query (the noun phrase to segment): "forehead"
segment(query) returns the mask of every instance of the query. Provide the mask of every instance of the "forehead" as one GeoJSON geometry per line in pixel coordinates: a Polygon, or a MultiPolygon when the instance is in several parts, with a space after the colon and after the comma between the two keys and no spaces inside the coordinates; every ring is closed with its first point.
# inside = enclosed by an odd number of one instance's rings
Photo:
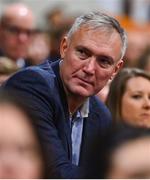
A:
{"type": "Polygon", "coordinates": [[[10,9],[10,11],[7,10],[4,15],[3,17],[4,17],[3,19],[4,23],[7,23],[11,25],[15,25],[21,27],[29,28],[33,28],[35,26],[35,22],[33,14],[28,9],[24,8],[20,8],[16,9],[10,9]]]}
{"type": "Polygon", "coordinates": [[[115,151],[114,150],[113,159],[114,162],[118,167],[119,168],[123,170],[127,170],[131,172],[135,170],[138,170],[143,169],[147,167],[150,169],[150,160],[148,157],[150,152],[150,148],[147,147],[150,147],[150,137],[143,137],[136,140],[130,141],[126,143],[125,143],[115,151]]]}
{"type": "Polygon", "coordinates": [[[117,57],[118,55],[119,57],[121,53],[122,43],[121,38],[119,34],[115,29],[97,28],[92,28],[85,26],[83,26],[72,35],[71,42],[73,45],[77,45],[86,47],[90,50],[97,54],[106,53],[108,53],[105,55],[111,55],[112,53],[117,57]],[[108,54],[109,53],[111,54],[108,54]]]}
{"type": "MultiPolygon", "coordinates": [[[[0,140],[3,137],[7,137],[9,139],[10,137],[10,139],[14,137],[21,136],[20,139],[24,139],[25,140],[29,138],[29,140],[33,138],[32,129],[31,125],[30,125],[29,121],[26,116],[21,110],[14,106],[10,104],[4,103],[0,105],[0,140]],[[9,132],[8,130],[9,128],[9,132]]],[[[19,137],[18,138],[19,140],[19,137]]]]}
{"type": "Polygon", "coordinates": [[[126,89],[129,90],[136,91],[141,90],[145,90],[150,91],[150,80],[141,76],[137,76],[139,77],[133,77],[128,80],[126,84],[126,89]]]}
{"type": "Polygon", "coordinates": [[[121,41],[120,35],[119,34],[115,29],[107,27],[93,27],[85,25],[82,26],[73,33],[72,37],[74,38],[78,36],[81,36],[81,38],[84,38],[85,35],[86,39],[88,36],[90,40],[91,36],[96,40],[96,39],[99,40],[95,37],[104,37],[109,39],[116,36],[121,41]]]}

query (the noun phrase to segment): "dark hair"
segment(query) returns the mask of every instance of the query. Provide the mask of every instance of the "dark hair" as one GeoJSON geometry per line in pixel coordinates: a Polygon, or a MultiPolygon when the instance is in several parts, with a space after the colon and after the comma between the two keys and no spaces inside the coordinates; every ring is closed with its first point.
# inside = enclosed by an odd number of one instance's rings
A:
{"type": "Polygon", "coordinates": [[[47,161],[47,159],[45,155],[45,151],[42,145],[42,143],[40,139],[39,134],[36,127],[34,122],[38,119],[35,116],[26,105],[27,104],[27,100],[24,100],[20,94],[18,92],[11,89],[12,90],[5,90],[1,88],[0,91],[0,105],[6,104],[11,105],[15,107],[22,112],[25,116],[27,120],[27,122],[30,126],[32,129],[32,131],[37,141],[39,150],[39,153],[41,157],[41,159],[43,163],[43,168],[42,177],[38,177],[41,178],[48,178],[47,161]]]}
{"type": "Polygon", "coordinates": [[[123,68],[115,77],[112,81],[110,85],[110,87],[108,95],[106,100],[106,104],[110,110],[112,114],[113,120],[115,121],[119,121],[120,119],[124,119],[121,116],[121,106],[122,98],[126,90],[126,85],[128,80],[134,77],[142,77],[150,81],[150,75],[149,73],[137,68],[123,68]]]}
{"type": "MultiPolygon", "coordinates": [[[[111,126],[106,132],[103,136],[99,137],[96,138],[94,143],[92,144],[91,149],[89,152],[92,154],[92,158],[88,159],[87,164],[88,168],[87,169],[87,178],[103,178],[101,179],[107,178],[107,176],[111,166],[112,158],[111,158],[114,151],[123,145],[128,142],[132,142],[132,141],[146,137],[149,137],[150,139],[150,129],[148,129],[140,127],[135,127],[128,125],[124,123],[118,123],[116,124],[111,126]]],[[[91,155],[88,156],[91,157],[91,155]]]]}

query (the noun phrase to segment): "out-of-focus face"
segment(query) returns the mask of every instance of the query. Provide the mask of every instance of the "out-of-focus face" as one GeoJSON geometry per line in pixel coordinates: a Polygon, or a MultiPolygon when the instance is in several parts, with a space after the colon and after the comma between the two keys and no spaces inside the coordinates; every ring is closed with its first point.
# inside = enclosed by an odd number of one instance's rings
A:
{"type": "Polygon", "coordinates": [[[127,62],[126,62],[129,67],[133,67],[137,65],[137,59],[141,57],[140,56],[144,53],[144,51],[146,48],[148,44],[148,39],[146,33],[144,34],[143,32],[135,31],[130,31],[132,32],[128,32],[128,45],[127,50],[125,56],[127,62]]]}
{"type": "Polygon", "coordinates": [[[68,92],[81,97],[88,97],[97,93],[104,87],[107,82],[118,70],[122,64],[123,60],[119,60],[121,55],[121,49],[122,43],[119,35],[115,30],[111,33],[105,32],[101,30],[97,29],[90,29],[86,27],[82,27],[81,29],[75,32],[70,41],[66,38],[64,38],[61,44],[61,56],[63,60],[61,64],[61,77],[66,88],[68,92]]]}
{"type": "Polygon", "coordinates": [[[25,179],[41,178],[43,169],[43,163],[39,149],[39,146],[31,127],[30,126],[26,121],[27,121],[25,115],[16,108],[11,105],[5,104],[1,104],[0,107],[0,177],[1,179],[6,178],[10,179],[13,178],[18,179],[27,178],[25,179]]]}
{"type": "Polygon", "coordinates": [[[1,46],[2,50],[6,56],[15,60],[16,60],[19,58],[25,58],[27,54],[27,50],[32,38],[34,26],[34,19],[32,15],[30,13],[26,12],[28,10],[24,9],[20,9],[20,11],[18,10],[19,11],[15,13],[9,17],[8,18],[3,24],[0,28],[0,39],[2,44],[1,46]]]}
{"type": "Polygon", "coordinates": [[[110,170],[109,170],[106,178],[113,179],[149,179],[150,177],[150,160],[149,156],[150,152],[150,139],[149,137],[145,138],[147,137],[143,138],[141,138],[124,144],[119,147],[112,153],[111,162],[111,166],[110,170]]]}
{"type": "Polygon", "coordinates": [[[128,123],[133,125],[137,125],[146,127],[150,127],[150,81],[142,77],[133,77],[127,81],[126,88],[125,92],[122,98],[121,109],[121,113],[122,119],[128,123]]]}

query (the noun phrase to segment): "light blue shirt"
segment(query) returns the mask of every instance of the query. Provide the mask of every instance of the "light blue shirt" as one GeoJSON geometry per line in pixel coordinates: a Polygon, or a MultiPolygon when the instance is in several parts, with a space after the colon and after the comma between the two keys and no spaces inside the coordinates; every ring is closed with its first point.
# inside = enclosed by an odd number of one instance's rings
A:
{"type": "Polygon", "coordinates": [[[83,121],[85,117],[88,117],[89,109],[89,99],[87,99],[85,103],[83,105],[77,112],[75,117],[74,118],[70,117],[70,123],[72,131],[71,131],[72,147],[72,163],[76,165],[80,164],[79,163],[80,153],[80,149],[82,141],[83,124],[83,121]]]}

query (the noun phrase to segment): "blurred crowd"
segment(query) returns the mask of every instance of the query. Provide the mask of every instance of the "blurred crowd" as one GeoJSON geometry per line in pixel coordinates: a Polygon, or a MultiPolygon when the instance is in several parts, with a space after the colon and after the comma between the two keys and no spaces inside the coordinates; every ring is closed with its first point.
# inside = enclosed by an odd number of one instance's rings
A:
{"type": "MultiPolygon", "coordinates": [[[[93,159],[89,159],[88,163],[95,161],[93,167],[87,166],[87,168],[91,168],[94,171],[88,171],[92,174],[87,174],[87,178],[150,178],[150,134],[149,130],[150,126],[150,22],[143,24],[136,23],[131,17],[129,1],[127,5],[125,3],[123,15],[115,17],[126,30],[128,37],[128,43],[127,50],[123,59],[124,65],[118,74],[110,79],[106,86],[96,95],[109,109],[112,115],[114,121],[111,128],[106,134],[95,141],[89,153],[93,153],[97,152],[97,156],[93,159]],[[94,146],[98,142],[100,146],[99,149],[95,149],[94,146]],[[119,124],[118,125],[112,130],[115,124],[119,124]],[[102,167],[101,161],[105,162],[102,167]],[[97,151],[101,152],[99,156],[97,151]]],[[[24,4],[19,3],[8,5],[4,10],[0,18],[0,86],[13,74],[24,68],[40,64],[48,60],[52,63],[60,58],[60,48],[61,40],[70,28],[74,21],[75,17],[67,17],[61,8],[57,7],[46,14],[47,29],[41,29],[36,26],[36,19],[31,9],[24,4]],[[24,16],[21,14],[27,14],[24,16]]],[[[45,154],[39,139],[38,134],[32,122],[36,119],[26,108],[21,101],[17,97],[15,93],[11,92],[6,92],[0,91],[0,178],[47,178],[47,164],[45,154]]]]}
{"type": "MultiPolygon", "coordinates": [[[[42,63],[47,59],[54,61],[60,58],[59,46],[62,38],[69,29],[74,21],[76,17],[73,15],[68,17],[61,6],[57,6],[50,11],[47,11],[44,21],[46,21],[46,28],[39,28],[36,23],[37,21],[31,9],[28,9],[29,13],[25,19],[19,21],[20,11],[18,7],[14,8],[9,7],[5,9],[1,16],[0,33],[0,56],[5,56],[11,59],[17,64],[18,68],[21,68],[42,63]]],[[[125,29],[127,33],[128,37],[128,45],[126,53],[124,59],[125,63],[124,67],[136,67],[148,70],[149,68],[148,62],[149,56],[149,51],[150,42],[149,38],[150,34],[150,22],[138,23],[132,18],[131,13],[132,15],[131,3],[129,0],[125,0],[122,15],[113,17],[118,19],[120,23],[125,29]]]]}

